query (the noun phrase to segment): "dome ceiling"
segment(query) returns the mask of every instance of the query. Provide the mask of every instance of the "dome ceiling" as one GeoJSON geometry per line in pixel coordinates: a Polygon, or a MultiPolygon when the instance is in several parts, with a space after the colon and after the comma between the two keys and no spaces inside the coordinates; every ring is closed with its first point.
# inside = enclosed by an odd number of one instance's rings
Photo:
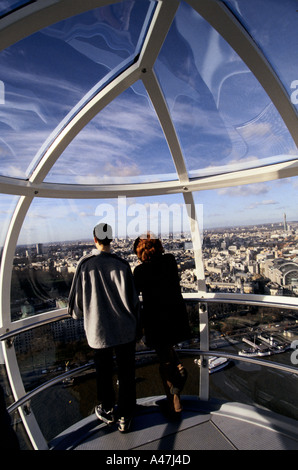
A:
{"type": "MultiPolygon", "coordinates": [[[[298,64],[294,59],[297,37],[295,28],[296,8],[294,1],[259,1],[193,2],[129,0],[121,2],[87,2],[79,15],[68,7],[68,2],[42,2],[3,2],[1,36],[11,37],[10,44],[0,54],[2,89],[0,175],[13,179],[26,180],[43,188],[43,183],[93,185],[195,181],[210,176],[296,160],[297,154],[295,130],[297,105],[295,91],[298,86],[298,64]],[[260,78],[271,72],[271,83],[260,83],[260,78]],[[260,63],[251,71],[250,62],[257,58],[260,63]],[[49,21],[54,15],[62,20],[57,22],[49,21]],[[264,21],[270,15],[271,21],[264,21]]],[[[16,194],[22,193],[29,186],[18,184],[16,194]]]]}

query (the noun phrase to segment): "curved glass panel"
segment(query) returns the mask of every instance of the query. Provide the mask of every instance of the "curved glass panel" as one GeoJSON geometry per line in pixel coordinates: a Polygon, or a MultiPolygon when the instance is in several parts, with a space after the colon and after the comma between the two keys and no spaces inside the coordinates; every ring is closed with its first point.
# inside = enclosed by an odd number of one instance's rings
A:
{"type": "Polygon", "coordinates": [[[206,283],[210,291],[237,292],[274,295],[298,296],[298,266],[297,235],[298,225],[296,212],[297,190],[297,177],[278,181],[239,186],[210,191],[204,191],[194,194],[195,202],[203,205],[204,234],[203,247],[203,253],[206,276],[206,283]]]}
{"type": "Polygon", "coordinates": [[[45,180],[51,182],[82,184],[102,184],[129,183],[178,179],[175,168],[166,142],[158,120],[142,83],[140,81],[115,99],[98,114],[78,135],[66,149],[51,170],[45,180]]]}
{"type": "Polygon", "coordinates": [[[208,306],[208,315],[210,322],[210,350],[219,352],[219,351],[236,354],[242,357],[260,358],[268,361],[279,362],[288,366],[293,365],[291,360],[292,354],[291,342],[298,340],[298,332],[296,326],[296,322],[298,318],[298,314],[297,310],[293,310],[275,307],[217,303],[210,303],[208,306]]]}
{"type": "Polygon", "coordinates": [[[114,238],[112,249],[128,260],[132,268],[137,264],[137,258],[133,251],[133,243],[136,238],[148,230],[161,237],[166,251],[170,251],[175,255],[181,278],[182,291],[197,291],[194,262],[189,230],[189,223],[182,195],[162,198],[154,197],[131,199],[123,197],[109,200],[71,200],[35,199],[32,203],[25,219],[18,239],[12,274],[11,309],[13,321],[47,311],[66,307],[71,282],[78,261],[86,252],[90,252],[94,247],[93,238],[93,227],[101,221],[109,222],[114,228],[114,238]]]}
{"type": "Polygon", "coordinates": [[[12,196],[8,195],[0,194],[0,251],[1,249],[0,262],[2,255],[2,250],[6,236],[9,225],[11,219],[18,200],[18,196],[12,196]]]}
{"type": "Polygon", "coordinates": [[[190,177],[199,176],[268,163],[278,162],[291,159],[296,152],[296,147],[282,120],[261,86],[238,55],[202,17],[182,2],[154,68],[166,98],[182,147],[190,177]]]}
{"type": "Polygon", "coordinates": [[[294,0],[285,0],[281,2],[278,0],[253,0],[249,2],[242,0],[225,0],[224,2],[233,12],[262,51],[277,74],[284,86],[292,102],[297,108],[298,100],[298,65],[295,59],[297,52],[297,2],[294,0]]]}
{"type": "MultiPolygon", "coordinates": [[[[291,346],[292,342],[297,342],[298,336],[296,325],[298,314],[297,310],[289,310],[282,308],[229,304],[212,303],[208,305],[208,313],[210,329],[210,350],[217,353],[224,352],[238,355],[240,359],[244,357],[255,359],[260,359],[286,366],[294,366],[297,361],[297,354],[291,346]]],[[[298,420],[296,386],[297,378],[294,374],[286,373],[259,365],[226,359],[226,361],[222,360],[222,370],[210,376],[210,392],[212,397],[249,404],[257,404],[288,417],[298,420]]]]}
{"type": "Polygon", "coordinates": [[[211,375],[210,378],[210,397],[213,398],[230,402],[236,402],[254,406],[260,406],[264,409],[270,410],[283,416],[298,420],[297,407],[297,396],[296,392],[297,382],[297,376],[289,373],[268,368],[260,365],[248,364],[233,360],[229,363],[227,368],[211,375]]]}
{"type": "MultiPolygon", "coordinates": [[[[5,426],[9,425],[5,423],[4,414],[4,406],[8,407],[14,403],[14,398],[9,381],[2,353],[2,344],[0,344],[0,400],[2,413],[1,424],[3,430],[2,433],[6,432],[5,426]]],[[[21,418],[17,409],[14,412],[9,415],[10,419],[10,425],[15,436],[14,438],[17,441],[16,445],[19,445],[20,450],[33,450],[29,440],[21,418]]],[[[10,446],[12,443],[10,441],[10,446]]],[[[12,450],[12,447],[9,449],[12,450]]]]}
{"type": "Polygon", "coordinates": [[[67,115],[89,90],[102,85],[101,80],[112,70],[119,69],[120,64],[131,62],[138,52],[139,40],[143,38],[143,26],[150,3],[146,0],[136,2],[128,0],[119,3],[87,12],[65,20],[42,30],[8,48],[0,54],[1,79],[0,88],[1,96],[0,119],[0,127],[2,131],[0,170],[1,175],[24,178],[28,175],[53,137],[49,136],[58,124],[62,125],[67,115]]]}

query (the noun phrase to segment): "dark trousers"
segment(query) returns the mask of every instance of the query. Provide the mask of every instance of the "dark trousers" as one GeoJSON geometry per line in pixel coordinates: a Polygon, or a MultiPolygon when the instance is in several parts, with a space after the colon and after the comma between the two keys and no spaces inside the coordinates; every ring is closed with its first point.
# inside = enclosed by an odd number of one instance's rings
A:
{"type": "Polygon", "coordinates": [[[96,349],[94,357],[96,372],[97,394],[98,401],[102,404],[103,408],[107,411],[115,407],[116,400],[116,396],[113,384],[114,364],[113,353],[115,352],[119,388],[118,393],[118,415],[126,417],[133,414],[136,404],[135,364],[135,342],[119,345],[112,348],[96,349]]]}

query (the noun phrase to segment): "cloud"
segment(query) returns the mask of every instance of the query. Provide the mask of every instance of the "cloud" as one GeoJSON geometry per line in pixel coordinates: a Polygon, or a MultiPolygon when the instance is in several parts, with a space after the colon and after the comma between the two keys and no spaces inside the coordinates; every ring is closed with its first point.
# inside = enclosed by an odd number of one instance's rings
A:
{"type": "Polygon", "coordinates": [[[254,209],[260,206],[273,205],[279,204],[279,203],[273,200],[265,200],[261,201],[258,201],[247,206],[247,209],[254,209]]]}
{"type": "Polygon", "coordinates": [[[75,180],[76,184],[87,184],[91,185],[96,184],[115,184],[121,181],[126,178],[138,176],[140,173],[138,166],[134,163],[128,164],[130,163],[125,164],[120,161],[118,161],[111,163],[106,163],[102,169],[95,170],[93,173],[89,173],[84,175],[76,175],[75,180]]]}
{"type": "Polygon", "coordinates": [[[118,99],[107,107],[91,121],[85,127],[74,139],[72,143],[68,146],[53,167],[46,180],[58,182],[65,180],[67,174],[69,182],[81,184],[93,184],[107,182],[112,182],[110,177],[115,178],[115,182],[121,178],[134,177],[142,175],[167,173],[168,171],[173,172],[173,162],[171,158],[163,159],[159,156],[165,149],[164,138],[158,120],[150,107],[144,106],[143,100],[140,102],[130,101],[127,96],[118,99]]]}
{"type": "Polygon", "coordinates": [[[243,157],[234,158],[229,161],[229,165],[235,165],[249,163],[255,162],[253,163],[255,164],[260,161],[260,158],[254,155],[250,155],[248,156],[243,158],[243,157]]]}
{"type": "Polygon", "coordinates": [[[255,195],[265,194],[269,192],[269,190],[266,184],[262,183],[255,183],[257,184],[252,184],[240,186],[225,188],[218,190],[218,194],[222,196],[241,197],[245,197],[255,195]]]}
{"type": "Polygon", "coordinates": [[[241,133],[244,138],[248,140],[248,139],[266,136],[272,134],[272,127],[270,123],[262,122],[256,123],[258,122],[253,122],[255,123],[249,123],[249,125],[246,125],[242,127],[239,127],[238,130],[241,130],[241,133]]]}
{"type": "Polygon", "coordinates": [[[126,177],[131,176],[135,176],[140,174],[140,170],[135,162],[130,162],[130,164],[126,164],[121,160],[116,160],[116,162],[110,163],[111,162],[106,163],[105,167],[104,168],[105,174],[116,176],[126,177]]]}
{"type": "MultiPolygon", "coordinates": [[[[9,177],[16,178],[24,178],[24,173],[21,168],[19,168],[14,165],[8,165],[6,166],[5,167],[5,174],[9,175],[9,177]]],[[[4,168],[4,165],[3,166],[4,168]]],[[[1,168],[2,170],[2,167],[1,168]]]]}

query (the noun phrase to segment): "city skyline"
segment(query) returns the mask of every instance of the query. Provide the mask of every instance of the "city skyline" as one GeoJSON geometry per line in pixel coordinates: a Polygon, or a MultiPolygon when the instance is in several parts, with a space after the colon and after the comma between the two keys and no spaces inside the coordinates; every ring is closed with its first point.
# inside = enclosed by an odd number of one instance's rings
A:
{"type": "MultiPolygon", "coordinates": [[[[281,221],[279,222],[272,222],[257,224],[249,224],[229,226],[224,226],[205,228],[203,232],[203,236],[207,233],[228,231],[231,230],[239,230],[255,228],[262,228],[260,227],[268,228],[273,225],[275,230],[283,228],[283,222],[281,221]]],[[[30,244],[26,244],[18,243],[16,247],[35,246],[40,244],[43,245],[57,245],[65,243],[89,243],[93,246],[93,238],[91,233],[90,237],[73,239],[57,240],[42,242],[38,241],[34,241],[30,244]]],[[[113,239],[120,240],[134,240],[134,237],[128,237],[118,236],[113,239]]],[[[187,231],[183,233],[184,238],[191,238],[191,233],[187,231]]],[[[169,235],[173,235],[175,237],[180,238],[181,232],[173,232],[169,235]]],[[[289,225],[294,224],[294,225],[298,224],[298,219],[293,221],[287,220],[289,225]]],[[[162,239],[169,239],[168,234],[164,235],[165,234],[160,234],[162,239]]],[[[1,245],[1,250],[3,247],[1,245]]]]}
{"type": "MultiPolygon", "coordinates": [[[[217,229],[205,231],[202,249],[202,259],[207,292],[221,291],[225,292],[260,293],[271,295],[298,296],[298,247],[297,242],[298,222],[286,226],[285,219],[277,224],[263,224],[259,226],[249,226],[217,229]]],[[[91,240],[85,241],[44,244],[35,244],[31,246],[18,246],[13,264],[12,293],[12,310],[15,318],[34,314],[50,308],[61,308],[66,306],[69,285],[80,258],[91,250],[94,245],[91,240]],[[20,304],[19,298],[24,299],[20,304]],[[28,301],[23,303],[27,296],[28,301]]],[[[183,292],[194,292],[198,291],[197,274],[192,245],[187,234],[184,239],[180,235],[163,240],[164,251],[170,252],[175,256],[180,276],[180,283],[183,292]]],[[[133,251],[133,241],[125,239],[116,239],[112,247],[113,251],[127,260],[133,270],[139,262],[133,251]]]]}
{"type": "MultiPolygon", "coordinates": [[[[204,191],[193,193],[195,204],[199,209],[198,219],[201,230],[214,228],[252,225],[264,223],[275,223],[282,222],[284,213],[286,213],[288,222],[298,220],[297,211],[297,197],[298,177],[290,179],[242,186],[210,191],[204,191]]],[[[87,239],[92,238],[92,230],[95,225],[104,219],[104,213],[99,214],[99,207],[104,208],[106,204],[114,208],[117,216],[117,200],[58,200],[35,198],[30,207],[21,229],[18,244],[46,243],[51,242],[69,240],[87,239]]],[[[183,220],[183,230],[181,230],[181,224],[175,232],[189,231],[189,223],[185,212],[183,196],[180,194],[168,196],[156,196],[144,198],[126,198],[127,211],[147,208],[151,205],[164,205],[169,208],[178,207],[185,216],[183,220]]],[[[3,246],[7,229],[18,199],[16,196],[8,196],[2,195],[2,201],[0,213],[1,228],[0,233],[0,246],[3,246]]],[[[141,216],[141,212],[129,216],[132,221],[137,219],[141,216]]],[[[122,236],[124,233],[116,233],[115,236],[122,236]]],[[[107,220],[112,226],[114,220],[107,220]]],[[[173,231],[172,227],[168,227],[168,231],[173,231]]]]}
{"type": "MultiPolygon", "coordinates": [[[[265,222],[257,223],[247,223],[231,225],[227,225],[207,227],[203,228],[201,234],[202,238],[206,232],[243,229],[256,227],[259,228],[264,227],[271,228],[268,226],[274,226],[275,229],[279,229],[284,227],[284,212],[281,216],[280,220],[274,221],[265,222]]],[[[93,243],[92,227],[90,234],[85,237],[79,237],[71,239],[66,238],[61,240],[55,239],[48,241],[34,240],[29,243],[17,243],[17,246],[34,246],[38,244],[50,244],[71,243],[90,242],[92,245],[93,243]]],[[[191,234],[190,230],[182,231],[178,230],[176,231],[171,231],[167,233],[162,233],[154,232],[157,236],[161,236],[161,238],[165,239],[169,238],[169,234],[179,237],[182,233],[185,238],[191,238],[191,234]]],[[[135,237],[125,236],[117,235],[119,236],[114,236],[114,239],[130,240],[134,240],[135,237]]],[[[286,218],[288,226],[298,224],[298,218],[295,220],[290,220],[287,216],[286,218]]],[[[3,248],[3,243],[0,247],[3,248]]]]}

